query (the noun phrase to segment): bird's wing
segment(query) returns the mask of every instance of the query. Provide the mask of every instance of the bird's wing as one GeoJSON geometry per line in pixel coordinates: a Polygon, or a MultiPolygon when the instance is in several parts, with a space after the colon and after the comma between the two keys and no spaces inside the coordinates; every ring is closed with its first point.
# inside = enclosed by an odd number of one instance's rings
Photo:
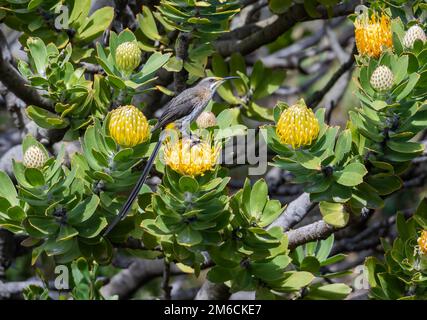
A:
{"type": "Polygon", "coordinates": [[[190,114],[198,103],[200,103],[201,97],[195,92],[195,88],[189,88],[174,98],[166,105],[163,113],[160,117],[158,122],[155,128],[163,128],[169,124],[186,116],[190,114]]]}

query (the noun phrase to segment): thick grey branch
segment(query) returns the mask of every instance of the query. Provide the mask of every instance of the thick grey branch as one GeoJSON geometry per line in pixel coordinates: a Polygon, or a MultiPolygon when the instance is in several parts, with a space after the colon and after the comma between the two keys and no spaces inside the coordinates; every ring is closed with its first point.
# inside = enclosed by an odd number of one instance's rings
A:
{"type": "MultiPolygon", "coordinates": [[[[101,292],[106,298],[117,294],[121,300],[129,297],[144,283],[154,278],[162,275],[164,265],[162,260],[136,260],[130,264],[129,268],[122,271],[113,276],[110,282],[101,289],[101,292]]],[[[173,265],[170,271],[171,274],[178,274],[183,273],[173,265]]]]}
{"type": "Polygon", "coordinates": [[[286,233],[288,237],[288,247],[291,251],[298,246],[303,244],[317,240],[321,240],[325,239],[341,228],[336,228],[328,224],[322,220],[318,221],[294,230],[291,230],[286,233]]]}
{"type": "Polygon", "coordinates": [[[244,55],[250,53],[255,50],[264,45],[272,42],[289,29],[299,22],[320,19],[324,19],[328,18],[330,13],[332,17],[345,16],[353,12],[355,7],[359,4],[359,1],[351,0],[339,4],[335,6],[329,11],[323,6],[317,6],[318,17],[313,17],[309,15],[301,4],[295,4],[285,13],[277,16],[274,22],[259,30],[250,34],[250,35],[236,43],[236,39],[224,40],[220,40],[215,43],[215,46],[218,52],[223,56],[228,56],[235,52],[239,52],[244,55]]]}
{"type": "Polygon", "coordinates": [[[44,285],[42,281],[38,279],[28,279],[30,280],[23,281],[9,282],[5,283],[0,280],[0,300],[11,299],[22,299],[22,293],[24,289],[31,285],[35,285],[37,286],[44,287],[44,285]]]}
{"type": "Polygon", "coordinates": [[[8,56],[3,52],[5,52],[4,48],[7,48],[7,42],[4,34],[0,31],[0,79],[3,84],[12,92],[18,97],[26,103],[38,106],[45,109],[53,110],[53,106],[51,102],[47,99],[42,97],[35,88],[31,87],[28,83],[12,65],[8,59],[8,56]]]}
{"type": "Polygon", "coordinates": [[[278,226],[282,227],[285,232],[301,221],[308,213],[308,212],[314,208],[315,204],[310,201],[310,195],[307,193],[302,193],[300,196],[288,204],[288,205],[280,216],[269,226],[271,227],[278,226]]]}

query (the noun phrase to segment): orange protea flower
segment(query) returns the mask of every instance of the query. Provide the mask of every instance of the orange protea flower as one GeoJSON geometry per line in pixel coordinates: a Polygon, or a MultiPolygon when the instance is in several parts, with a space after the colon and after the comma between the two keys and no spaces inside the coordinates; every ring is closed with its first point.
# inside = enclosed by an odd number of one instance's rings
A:
{"type": "Polygon", "coordinates": [[[303,99],[300,99],[297,103],[286,109],[282,113],[276,127],[276,132],[282,144],[290,144],[294,149],[301,146],[310,145],[318,136],[320,129],[319,123],[312,110],[308,109],[303,99]]]}
{"type": "Polygon", "coordinates": [[[421,234],[417,241],[418,243],[420,253],[425,254],[427,254],[427,230],[423,230],[421,233],[421,234]]]}
{"type": "Polygon", "coordinates": [[[361,55],[366,55],[370,57],[377,58],[379,57],[385,48],[392,48],[392,34],[390,18],[382,13],[380,17],[377,13],[373,13],[370,19],[367,12],[364,12],[356,18],[354,23],[355,27],[355,38],[358,51],[361,55]]]}
{"type": "Polygon", "coordinates": [[[189,139],[183,137],[183,139],[172,141],[173,139],[167,141],[164,148],[164,159],[167,166],[168,166],[173,170],[183,175],[195,176],[202,175],[207,171],[213,170],[216,165],[219,156],[220,146],[215,144],[213,147],[209,140],[196,143],[189,139]]]}

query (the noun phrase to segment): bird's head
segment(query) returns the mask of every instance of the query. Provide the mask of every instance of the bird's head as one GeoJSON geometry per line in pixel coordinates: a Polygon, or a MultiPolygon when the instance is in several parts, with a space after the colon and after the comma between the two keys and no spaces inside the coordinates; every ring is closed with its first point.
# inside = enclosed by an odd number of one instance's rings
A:
{"type": "Polygon", "coordinates": [[[206,87],[213,91],[214,91],[221,85],[226,81],[232,79],[239,79],[239,77],[234,76],[230,76],[228,77],[208,77],[201,80],[198,84],[198,86],[201,86],[206,87]]]}

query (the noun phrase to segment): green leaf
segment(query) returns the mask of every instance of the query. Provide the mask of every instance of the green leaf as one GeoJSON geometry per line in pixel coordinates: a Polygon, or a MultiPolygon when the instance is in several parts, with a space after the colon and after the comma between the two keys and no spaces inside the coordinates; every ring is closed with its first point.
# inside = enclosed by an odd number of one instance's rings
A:
{"type": "Polygon", "coordinates": [[[33,168],[26,168],[25,171],[25,177],[28,182],[33,186],[42,186],[45,184],[45,180],[43,174],[39,169],[33,168]]]}
{"type": "Polygon", "coordinates": [[[25,212],[21,207],[17,206],[12,206],[14,207],[10,207],[7,211],[7,214],[10,219],[14,221],[18,221],[21,222],[26,216],[25,212]]]}
{"type": "Polygon", "coordinates": [[[404,153],[419,153],[424,151],[424,145],[419,143],[405,141],[407,142],[399,142],[392,140],[388,140],[387,142],[387,146],[394,151],[404,153]]]}
{"type": "Polygon", "coordinates": [[[67,214],[67,219],[68,223],[72,225],[79,224],[86,221],[92,217],[96,210],[99,204],[99,199],[96,195],[92,195],[90,198],[86,198],[85,200],[81,202],[70,211],[67,214]]]}
{"type": "Polygon", "coordinates": [[[34,228],[38,231],[46,235],[53,234],[58,230],[59,226],[56,221],[52,218],[51,217],[39,216],[41,217],[33,216],[29,216],[27,220],[30,226],[34,228]]]}
{"type": "Polygon", "coordinates": [[[341,283],[333,283],[335,284],[330,284],[317,286],[313,288],[310,288],[309,292],[304,299],[317,300],[337,300],[346,298],[350,294],[352,290],[348,285],[341,283]]]}
{"type": "Polygon", "coordinates": [[[161,36],[159,35],[155,19],[149,7],[144,5],[142,8],[142,14],[138,14],[137,17],[139,23],[139,27],[143,34],[148,38],[154,41],[157,41],[161,39],[161,36]]]}
{"type": "Polygon", "coordinates": [[[179,59],[174,56],[173,55],[163,67],[166,70],[170,72],[178,72],[182,70],[183,66],[183,60],[181,59],[179,59]]]}
{"type": "Polygon", "coordinates": [[[312,256],[306,256],[303,260],[300,265],[300,269],[303,271],[307,271],[312,273],[316,273],[319,272],[320,267],[320,263],[318,259],[316,257],[312,256]]]}
{"type": "Polygon", "coordinates": [[[84,22],[88,15],[91,5],[91,0],[74,0],[72,6],[71,12],[68,20],[70,25],[75,29],[78,29],[83,22],[84,22]]]}
{"type": "Polygon", "coordinates": [[[123,148],[125,149],[121,149],[114,157],[114,162],[120,162],[129,160],[129,159],[134,153],[134,149],[130,148],[123,148]]]}
{"type": "Polygon", "coordinates": [[[187,246],[193,246],[199,244],[203,240],[202,236],[199,231],[196,231],[190,228],[190,226],[187,226],[183,228],[183,230],[178,233],[177,237],[177,241],[180,245],[187,246]]]}
{"type": "Polygon", "coordinates": [[[327,239],[320,241],[319,248],[316,253],[316,256],[319,261],[322,262],[327,259],[332,249],[334,242],[334,234],[331,234],[327,239]]]}
{"type": "Polygon", "coordinates": [[[250,85],[252,90],[256,89],[261,82],[263,81],[264,77],[264,66],[261,60],[257,60],[253,67],[253,69],[250,78],[250,85]]]}
{"type": "Polygon", "coordinates": [[[68,225],[61,225],[59,233],[56,239],[56,241],[62,241],[70,239],[77,235],[78,235],[78,231],[72,227],[68,225]]]}
{"type": "Polygon", "coordinates": [[[43,128],[50,129],[60,129],[64,128],[68,126],[68,120],[64,119],[53,113],[41,108],[37,107],[31,104],[26,110],[29,117],[38,125],[43,128]]]}
{"type": "Polygon", "coordinates": [[[397,101],[401,101],[402,100],[409,95],[416,85],[420,77],[420,75],[416,73],[413,73],[409,75],[409,79],[407,84],[404,89],[400,92],[396,98],[397,101]]]}
{"type": "Polygon", "coordinates": [[[398,277],[388,273],[383,272],[385,273],[378,273],[377,276],[378,280],[379,278],[380,285],[386,295],[387,295],[388,299],[394,300],[399,298],[403,296],[405,291],[405,286],[404,282],[399,279],[398,277]]]}
{"type": "Polygon", "coordinates": [[[250,269],[253,274],[259,278],[265,281],[277,281],[283,277],[283,271],[285,267],[289,264],[291,260],[289,256],[285,255],[281,255],[271,260],[273,261],[265,263],[261,262],[255,262],[250,264],[250,269]]]}
{"type": "Polygon", "coordinates": [[[265,72],[264,73],[264,79],[268,79],[268,81],[264,81],[260,82],[255,90],[253,95],[254,99],[259,99],[270,95],[280,88],[286,76],[286,72],[282,70],[278,69],[279,70],[269,70],[265,72]]]}
{"type": "Polygon", "coordinates": [[[350,129],[347,129],[342,132],[338,138],[335,149],[335,156],[334,163],[340,163],[347,155],[350,152],[352,143],[352,135],[350,129]]]}
{"type": "Polygon", "coordinates": [[[31,0],[28,4],[27,6],[28,10],[32,10],[38,7],[42,4],[43,0],[31,0]]]}
{"type": "Polygon", "coordinates": [[[296,160],[305,168],[313,170],[320,170],[321,168],[321,160],[320,158],[313,155],[312,154],[302,150],[300,150],[295,152],[296,156],[296,160]]]}
{"type": "Polygon", "coordinates": [[[376,100],[372,102],[370,106],[374,109],[374,110],[379,111],[387,107],[388,106],[387,102],[380,100],[376,100]]]}
{"type": "Polygon", "coordinates": [[[108,223],[105,217],[101,217],[97,215],[93,215],[91,218],[78,225],[73,226],[74,228],[78,230],[79,234],[80,237],[87,238],[93,238],[99,235],[103,229],[107,226],[108,223]]]}
{"type": "Polygon", "coordinates": [[[307,12],[310,17],[314,18],[318,18],[321,16],[317,9],[317,1],[315,0],[305,0],[303,3],[305,11],[307,12]]]}
{"type": "Polygon", "coordinates": [[[169,59],[171,55],[170,53],[166,54],[162,54],[158,52],[154,52],[149,58],[143,67],[141,71],[141,73],[145,76],[149,75],[153,73],[163,66],[169,59]]]}
{"type": "Polygon", "coordinates": [[[407,69],[408,69],[409,60],[407,55],[402,55],[398,60],[397,62],[392,64],[392,69],[394,76],[394,81],[397,85],[398,84],[406,77],[408,73],[407,69]]]}
{"type": "Polygon", "coordinates": [[[18,199],[17,198],[17,193],[14,185],[9,177],[5,172],[1,171],[0,172],[0,187],[1,185],[0,192],[0,196],[1,196],[8,200],[8,202],[12,205],[18,205],[19,203],[18,199]]]}
{"type": "Polygon", "coordinates": [[[384,202],[375,189],[366,183],[363,183],[354,188],[352,198],[350,201],[351,205],[359,209],[365,207],[375,209],[383,206],[384,202]]]}
{"type": "Polygon", "coordinates": [[[326,259],[321,262],[321,266],[326,266],[337,263],[344,260],[346,257],[346,255],[341,253],[336,255],[335,255],[326,259]]]}
{"type": "Polygon", "coordinates": [[[423,198],[418,207],[414,215],[414,218],[417,223],[424,229],[427,229],[427,198],[423,198]]]}
{"type": "Polygon", "coordinates": [[[112,21],[114,16],[114,8],[107,6],[96,11],[89,17],[85,23],[81,25],[76,34],[74,38],[76,42],[82,42],[86,43],[90,42],[95,39],[103,33],[108,27],[112,21]]]}
{"type": "Polygon", "coordinates": [[[292,291],[297,290],[311,283],[311,282],[314,278],[314,277],[310,272],[302,271],[299,272],[295,271],[289,271],[284,273],[284,276],[286,276],[286,280],[282,281],[281,286],[283,289],[292,290],[292,291]]]}
{"type": "Polygon", "coordinates": [[[276,14],[282,14],[288,11],[288,10],[291,6],[293,2],[292,0],[269,0],[269,6],[271,11],[276,14]]]}
{"type": "Polygon", "coordinates": [[[32,60],[33,58],[34,64],[38,74],[44,77],[45,76],[46,68],[48,64],[48,55],[47,51],[46,46],[43,41],[39,38],[29,38],[27,41],[27,45],[29,49],[32,60]]]}
{"type": "Polygon", "coordinates": [[[256,218],[258,219],[260,218],[265,205],[268,199],[268,187],[264,179],[260,179],[253,185],[252,190],[250,196],[250,204],[249,204],[251,216],[256,218]]]}
{"type": "MultiPolygon", "coordinates": [[[[230,75],[237,76],[238,74],[237,72],[245,73],[246,71],[246,66],[245,61],[242,55],[238,53],[233,53],[230,58],[229,65],[230,63],[230,75]]],[[[236,88],[239,95],[243,95],[246,91],[246,87],[242,80],[240,79],[236,79],[231,81],[231,82],[236,88]]]]}
{"type": "Polygon", "coordinates": [[[196,193],[198,190],[199,189],[199,185],[197,181],[193,178],[189,176],[182,176],[179,180],[179,185],[180,189],[184,192],[196,193]]]}
{"type": "Polygon", "coordinates": [[[229,280],[234,278],[235,274],[235,269],[227,268],[219,266],[213,266],[209,271],[207,275],[208,280],[214,283],[223,283],[229,280]]]}
{"type": "Polygon", "coordinates": [[[377,175],[370,175],[366,180],[367,183],[374,188],[375,188],[379,195],[387,195],[392,193],[398,190],[402,187],[402,181],[399,176],[393,175],[389,175],[379,174],[377,175]]]}
{"type": "Polygon", "coordinates": [[[339,203],[324,202],[320,202],[319,207],[321,213],[325,222],[333,226],[338,228],[343,227],[348,223],[349,218],[349,214],[345,209],[343,205],[339,203]]]}
{"type": "Polygon", "coordinates": [[[356,163],[351,163],[348,165],[341,171],[334,172],[334,174],[333,175],[337,183],[338,183],[345,186],[355,186],[363,182],[363,177],[366,175],[367,171],[364,165],[360,163],[354,162],[356,163]]]}
{"type": "Polygon", "coordinates": [[[259,224],[260,227],[265,227],[269,225],[274,221],[276,220],[278,216],[282,213],[284,209],[283,209],[279,200],[268,200],[266,204],[262,213],[259,224]]]}

